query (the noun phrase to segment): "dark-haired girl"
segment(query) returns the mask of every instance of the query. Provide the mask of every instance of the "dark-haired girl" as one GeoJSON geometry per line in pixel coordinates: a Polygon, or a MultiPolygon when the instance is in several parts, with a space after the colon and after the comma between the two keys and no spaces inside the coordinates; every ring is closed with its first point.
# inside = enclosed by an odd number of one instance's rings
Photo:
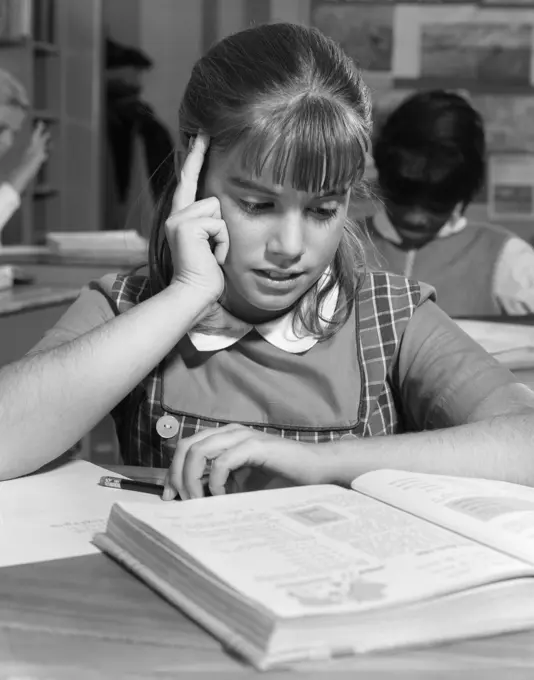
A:
{"type": "Polygon", "coordinates": [[[485,223],[477,223],[466,217],[466,211],[484,183],[486,171],[486,151],[484,127],[481,116],[464,97],[452,92],[434,90],[415,94],[404,101],[385,121],[374,144],[374,158],[378,181],[385,207],[369,221],[369,233],[382,258],[379,263],[384,269],[431,284],[436,289],[438,305],[452,317],[534,314],[534,250],[531,245],[506,229],[485,223]]]}

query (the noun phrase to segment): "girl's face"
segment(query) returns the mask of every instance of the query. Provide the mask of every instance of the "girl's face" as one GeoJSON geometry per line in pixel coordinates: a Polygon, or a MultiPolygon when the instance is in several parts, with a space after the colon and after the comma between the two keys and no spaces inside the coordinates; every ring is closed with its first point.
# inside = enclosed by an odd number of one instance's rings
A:
{"type": "Polygon", "coordinates": [[[224,304],[235,315],[252,323],[261,323],[277,316],[291,308],[321,276],[333,259],[341,239],[347,213],[349,191],[343,187],[336,187],[327,193],[319,194],[296,190],[287,184],[273,185],[271,168],[267,165],[261,176],[254,176],[242,169],[239,152],[221,153],[214,149],[209,153],[202,191],[204,197],[214,196],[219,199],[223,218],[227,226],[230,242],[229,254],[223,267],[226,281],[224,304]]]}
{"type": "Polygon", "coordinates": [[[19,131],[23,124],[25,115],[22,109],[11,107],[0,107],[0,157],[10,149],[14,142],[15,134],[19,131]]]}

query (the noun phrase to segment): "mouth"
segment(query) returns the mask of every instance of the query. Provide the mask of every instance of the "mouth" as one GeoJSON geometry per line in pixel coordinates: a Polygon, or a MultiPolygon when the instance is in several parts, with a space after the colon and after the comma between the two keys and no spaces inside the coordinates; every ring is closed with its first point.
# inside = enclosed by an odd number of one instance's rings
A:
{"type": "Polygon", "coordinates": [[[260,289],[271,294],[285,294],[296,289],[300,280],[303,276],[304,272],[273,270],[252,270],[255,276],[260,289]]]}
{"type": "Polygon", "coordinates": [[[295,280],[302,276],[303,272],[295,272],[275,270],[253,270],[255,274],[267,280],[275,282],[285,282],[295,280]]]}

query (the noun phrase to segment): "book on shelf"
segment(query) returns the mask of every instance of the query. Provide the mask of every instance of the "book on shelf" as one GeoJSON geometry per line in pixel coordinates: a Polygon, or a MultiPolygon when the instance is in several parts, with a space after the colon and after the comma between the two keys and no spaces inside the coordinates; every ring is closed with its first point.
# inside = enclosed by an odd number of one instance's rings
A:
{"type": "Polygon", "coordinates": [[[113,506],[105,531],[96,535],[95,544],[214,635],[227,647],[261,670],[335,656],[436,643],[521,630],[534,626],[534,490],[514,484],[385,470],[362,475],[347,489],[331,485],[271,489],[148,506],[120,502],[113,506]]]}
{"type": "Polygon", "coordinates": [[[87,257],[94,257],[102,261],[128,255],[139,257],[147,256],[148,250],[148,241],[134,230],[117,230],[112,231],[62,232],[51,232],[46,235],[46,243],[51,252],[61,255],[73,255],[87,257]]]}

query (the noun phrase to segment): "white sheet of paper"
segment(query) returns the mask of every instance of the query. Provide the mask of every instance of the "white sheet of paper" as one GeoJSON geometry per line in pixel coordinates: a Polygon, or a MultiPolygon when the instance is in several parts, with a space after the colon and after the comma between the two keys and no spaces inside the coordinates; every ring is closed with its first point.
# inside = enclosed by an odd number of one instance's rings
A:
{"type": "Polygon", "coordinates": [[[85,461],[71,461],[55,469],[18,479],[0,482],[0,567],[86,555],[100,552],[91,542],[95,533],[104,529],[113,503],[120,501],[133,501],[143,503],[163,503],[157,495],[106,488],[97,484],[104,475],[121,476],[85,461]]]}

